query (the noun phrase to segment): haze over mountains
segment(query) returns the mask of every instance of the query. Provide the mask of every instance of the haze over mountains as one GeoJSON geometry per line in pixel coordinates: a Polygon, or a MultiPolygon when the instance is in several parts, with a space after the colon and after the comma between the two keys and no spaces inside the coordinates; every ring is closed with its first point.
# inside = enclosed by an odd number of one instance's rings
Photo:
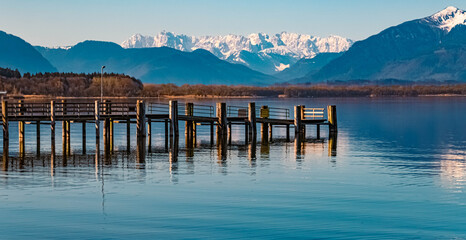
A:
{"type": "Polygon", "coordinates": [[[320,53],[335,52],[342,52],[348,50],[354,41],[338,36],[330,36],[325,38],[302,34],[283,32],[279,34],[269,35],[262,33],[256,33],[245,36],[232,34],[223,36],[189,36],[165,31],[155,36],[145,36],[138,34],[134,35],[120,45],[125,48],[170,47],[181,51],[185,51],[189,52],[198,49],[204,49],[209,51],[220,59],[235,63],[243,64],[254,70],[269,74],[273,74],[281,71],[303,58],[311,58],[320,53]]]}
{"type": "Polygon", "coordinates": [[[106,65],[109,72],[122,73],[133,76],[147,83],[204,84],[224,84],[269,85],[277,83],[315,83],[339,81],[380,80],[393,79],[407,81],[451,81],[466,82],[466,12],[453,7],[449,7],[426,18],[409,21],[387,29],[362,41],[354,42],[341,37],[318,38],[307,35],[284,33],[270,36],[263,34],[253,34],[247,37],[234,35],[211,37],[191,37],[164,32],[154,37],[146,37],[136,35],[121,45],[109,42],[85,41],[71,47],[63,48],[54,48],[34,47],[20,38],[0,31],[0,67],[16,68],[23,72],[64,72],[89,73],[99,71],[101,65],[106,65]],[[163,44],[169,47],[158,47],[163,44]]]}

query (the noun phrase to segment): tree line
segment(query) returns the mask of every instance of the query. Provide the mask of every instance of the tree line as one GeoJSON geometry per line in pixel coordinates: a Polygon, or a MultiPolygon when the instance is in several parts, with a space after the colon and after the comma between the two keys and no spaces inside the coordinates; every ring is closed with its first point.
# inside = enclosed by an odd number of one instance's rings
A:
{"type": "MultiPolygon", "coordinates": [[[[139,80],[128,75],[112,73],[104,73],[103,78],[104,96],[127,97],[155,97],[178,96],[211,97],[288,97],[292,98],[299,97],[307,98],[318,97],[359,97],[382,96],[410,96],[451,94],[466,95],[466,84],[453,83],[441,85],[437,84],[427,85],[417,84],[405,85],[378,85],[374,84],[368,85],[330,85],[326,84],[308,85],[279,85],[261,87],[249,86],[206,85],[200,84],[193,85],[187,84],[180,86],[172,84],[144,84],[139,80]]],[[[0,91],[5,91],[9,94],[16,95],[36,95],[82,97],[95,97],[100,96],[100,73],[39,73],[34,74],[26,73],[22,76],[19,71],[6,68],[0,68],[0,91]]]]}

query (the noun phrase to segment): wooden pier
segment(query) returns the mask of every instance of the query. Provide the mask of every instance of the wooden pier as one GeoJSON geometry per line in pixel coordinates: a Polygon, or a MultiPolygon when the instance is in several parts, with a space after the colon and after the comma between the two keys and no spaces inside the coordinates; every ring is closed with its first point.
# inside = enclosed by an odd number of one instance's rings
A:
{"type": "Polygon", "coordinates": [[[153,102],[143,100],[131,101],[120,101],[113,99],[91,101],[84,99],[68,99],[44,101],[6,100],[2,101],[2,112],[4,155],[9,153],[9,122],[18,122],[19,140],[19,148],[20,154],[24,154],[26,138],[25,124],[36,124],[37,151],[40,152],[41,125],[46,124],[50,125],[51,133],[52,153],[55,149],[56,122],[61,120],[64,155],[70,154],[71,124],[82,124],[82,147],[84,154],[86,150],[86,125],[91,123],[95,125],[96,150],[100,151],[101,133],[105,152],[114,150],[114,123],[126,124],[127,150],[131,148],[130,135],[131,124],[136,124],[137,147],[144,146],[147,142],[151,147],[153,130],[152,123],[157,122],[164,123],[164,129],[165,145],[177,145],[180,131],[179,122],[185,122],[184,132],[187,143],[196,143],[197,127],[208,126],[210,130],[211,145],[217,136],[217,144],[222,145],[226,142],[231,142],[232,126],[237,125],[244,126],[244,141],[249,142],[255,142],[257,138],[257,124],[260,124],[261,142],[267,142],[272,140],[274,127],[286,127],[286,141],[290,141],[291,136],[290,131],[294,127],[294,138],[301,140],[306,138],[306,126],[316,126],[316,139],[320,138],[321,126],[328,126],[330,136],[337,133],[337,123],[336,106],[331,106],[316,108],[308,108],[301,105],[295,106],[293,115],[290,114],[290,109],[267,106],[257,106],[253,101],[246,106],[229,106],[223,102],[218,103],[214,106],[190,103],[181,104],[172,100],[167,103],[153,102]]]}

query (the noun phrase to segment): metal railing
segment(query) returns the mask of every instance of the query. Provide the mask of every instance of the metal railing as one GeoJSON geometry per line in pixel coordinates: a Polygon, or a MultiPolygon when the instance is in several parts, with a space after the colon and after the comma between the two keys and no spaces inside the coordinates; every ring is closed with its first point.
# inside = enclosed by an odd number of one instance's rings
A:
{"type": "Polygon", "coordinates": [[[248,107],[236,106],[227,106],[227,117],[242,117],[247,118],[248,116],[248,107]]]}
{"type": "Polygon", "coordinates": [[[207,117],[214,117],[215,115],[214,107],[210,105],[208,105],[194,104],[193,114],[194,116],[207,117]]]}
{"type": "Polygon", "coordinates": [[[303,119],[323,119],[324,117],[324,108],[303,108],[303,119]]]}
{"type": "Polygon", "coordinates": [[[167,103],[149,103],[146,112],[146,114],[169,114],[169,104],[167,103]]]}

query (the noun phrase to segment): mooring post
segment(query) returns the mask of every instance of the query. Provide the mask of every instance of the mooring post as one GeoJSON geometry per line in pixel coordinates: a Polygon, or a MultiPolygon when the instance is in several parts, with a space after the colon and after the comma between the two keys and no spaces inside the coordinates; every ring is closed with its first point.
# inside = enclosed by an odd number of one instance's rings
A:
{"type": "MultiPolygon", "coordinates": [[[[25,123],[24,121],[20,121],[18,122],[19,138],[19,152],[21,156],[24,154],[25,142],[25,123]]],[[[24,107],[23,102],[24,101],[20,100],[18,102],[19,111],[19,115],[22,116],[23,116],[23,111],[24,107]]]]}
{"type": "Polygon", "coordinates": [[[245,127],[244,132],[245,136],[244,134],[245,140],[246,145],[249,141],[249,125],[246,121],[245,124],[244,128],[245,127]]]}
{"type": "Polygon", "coordinates": [[[127,152],[131,151],[130,150],[130,129],[131,119],[129,118],[127,118],[126,125],[126,134],[127,148],[127,152]]]}
{"type": "Polygon", "coordinates": [[[232,136],[232,126],[231,122],[228,122],[227,127],[228,142],[229,146],[231,144],[232,136]]]}
{"type": "Polygon", "coordinates": [[[273,126],[270,122],[269,127],[269,141],[272,141],[273,139],[273,126]]]}
{"type": "Polygon", "coordinates": [[[54,153],[55,147],[55,113],[55,101],[52,100],[50,104],[50,108],[51,108],[50,112],[50,116],[51,132],[51,139],[52,153],[54,153]]]}
{"type": "Polygon", "coordinates": [[[41,125],[40,121],[36,121],[36,153],[38,157],[40,154],[40,125],[41,125]]]}
{"type": "Polygon", "coordinates": [[[145,102],[142,100],[138,100],[137,107],[137,120],[136,118],[137,126],[137,135],[138,141],[142,141],[146,136],[145,127],[145,102]]]}
{"type": "Polygon", "coordinates": [[[82,124],[82,150],[83,154],[86,154],[86,121],[83,121],[82,124]]]}
{"type": "Polygon", "coordinates": [[[169,103],[169,110],[170,128],[170,137],[177,137],[179,136],[178,125],[178,102],[173,100],[170,100],[169,103]]]}
{"type": "MultiPolygon", "coordinates": [[[[189,120],[187,120],[185,124],[185,136],[188,140],[189,137],[189,139],[193,137],[193,121],[189,120]]],[[[194,114],[194,104],[192,103],[186,103],[185,108],[185,115],[189,117],[192,117],[194,114]]]]}
{"type": "Polygon", "coordinates": [[[290,140],[290,125],[287,124],[286,127],[286,141],[289,142],[290,140]]]}
{"type": "MultiPolygon", "coordinates": [[[[261,125],[261,136],[262,142],[269,141],[268,136],[269,128],[268,130],[269,124],[265,122],[262,122],[261,125]]],[[[267,119],[269,116],[269,111],[268,106],[261,106],[260,111],[260,117],[264,119],[267,119]]]]}
{"type": "Polygon", "coordinates": [[[109,131],[109,140],[110,146],[109,146],[111,151],[113,152],[114,148],[114,121],[112,117],[111,119],[112,109],[112,105],[111,101],[107,101],[107,111],[109,122],[109,127],[108,125],[109,131]]]}
{"type": "Polygon", "coordinates": [[[107,100],[103,100],[103,111],[105,115],[103,124],[103,132],[104,148],[104,152],[107,152],[109,148],[109,126],[108,109],[108,105],[107,100]]]}
{"type": "Polygon", "coordinates": [[[337,133],[338,129],[337,128],[337,117],[336,106],[334,105],[330,105],[328,106],[327,107],[327,111],[329,127],[329,132],[330,134],[334,134],[337,133]]]}
{"type": "Polygon", "coordinates": [[[251,139],[256,139],[257,130],[256,127],[256,115],[255,102],[250,102],[248,106],[248,113],[249,131],[250,136],[251,134],[251,139]]]}
{"type": "Polygon", "coordinates": [[[168,149],[169,132],[169,130],[168,119],[165,119],[164,122],[164,128],[165,136],[164,134],[165,144],[165,148],[168,149]]]}
{"type": "Polygon", "coordinates": [[[150,154],[151,150],[151,145],[152,141],[151,134],[152,130],[151,123],[151,119],[147,119],[147,128],[148,144],[148,151],[150,154]]]}
{"type": "Polygon", "coordinates": [[[210,124],[210,142],[212,146],[214,143],[214,123],[213,120],[210,124]]]}
{"type": "Polygon", "coordinates": [[[226,103],[222,102],[218,102],[216,107],[217,107],[216,111],[218,120],[217,131],[217,135],[227,136],[227,120],[226,103]]]}
{"type": "Polygon", "coordinates": [[[4,149],[8,149],[9,143],[9,131],[8,112],[8,102],[6,101],[2,101],[2,114],[3,132],[3,144],[4,149]]]}
{"type": "MultiPolygon", "coordinates": [[[[95,110],[94,114],[95,120],[96,138],[96,147],[99,147],[99,151],[100,149],[100,103],[97,99],[95,102],[95,110]]],[[[95,154],[100,154],[98,153],[97,153],[95,154]]]]}
{"type": "Polygon", "coordinates": [[[305,106],[303,105],[301,105],[301,110],[300,108],[301,114],[301,125],[302,123],[301,129],[300,129],[303,136],[303,140],[305,140],[306,136],[306,124],[302,122],[305,118],[305,106]]]}
{"type": "Polygon", "coordinates": [[[302,107],[298,105],[299,106],[294,106],[294,118],[295,132],[295,136],[301,134],[301,125],[302,127],[301,120],[301,109],[302,107]]]}

